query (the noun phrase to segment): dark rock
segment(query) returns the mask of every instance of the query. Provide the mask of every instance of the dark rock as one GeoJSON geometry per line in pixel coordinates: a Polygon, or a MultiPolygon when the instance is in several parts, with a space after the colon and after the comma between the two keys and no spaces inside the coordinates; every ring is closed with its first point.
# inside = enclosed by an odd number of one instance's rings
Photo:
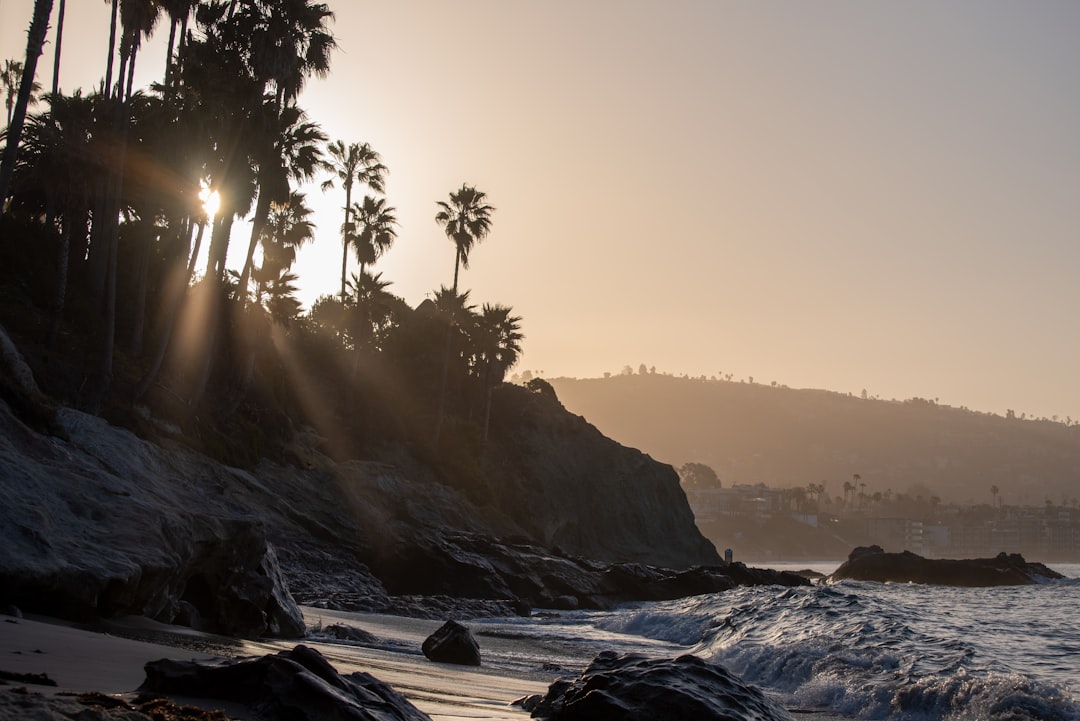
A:
{"type": "Polygon", "coordinates": [[[374,635],[368,632],[358,628],[344,624],[333,624],[323,628],[323,633],[328,636],[335,639],[363,643],[372,643],[377,639],[374,635]]]}
{"type": "Polygon", "coordinates": [[[515,702],[534,717],[551,721],[653,721],[659,719],[693,719],[697,721],[792,721],[788,712],[757,689],[744,683],[722,667],[694,656],[686,655],[673,659],[651,659],[638,654],[618,655],[612,651],[599,654],[577,679],[555,681],[544,696],[530,696],[515,702]]]}
{"type": "Polygon", "coordinates": [[[316,650],[300,645],[291,650],[252,659],[231,659],[207,662],[163,660],[146,663],[146,680],[140,690],[199,698],[221,699],[246,705],[259,718],[268,721],[418,721],[431,720],[390,687],[366,673],[357,672],[342,676],[316,650]]]}
{"type": "Polygon", "coordinates": [[[463,625],[453,620],[449,620],[422,643],[422,652],[429,660],[446,663],[477,666],[481,665],[481,658],[479,645],[472,633],[463,625]]]}
{"type": "Polygon", "coordinates": [[[375,568],[391,593],[416,594],[445,594],[458,587],[479,598],[505,599],[508,593],[526,606],[561,610],[606,609],[625,602],[669,600],[688,596],[725,591],[739,585],[809,585],[809,580],[792,573],[750,568],[740,563],[694,568],[678,571],[637,563],[608,564],[563,555],[523,543],[507,543],[476,534],[442,533],[417,540],[412,547],[398,555],[384,557],[375,568]]]}
{"type": "Polygon", "coordinates": [[[9,681],[19,683],[25,683],[35,685],[57,687],[57,682],[51,678],[45,673],[31,673],[15,672],[0,670],[0,681],[9,681]]]}
{"type": "Polygon", "coordinates": [[[869,581],[979,587],[1029,585],[1052,579],[1061,579],[1062,575],[1040,563],[1028,562],[1019,554],[1001,553],[994,558],[972,559],[928,559],[908,551],[901,553],[886,553],[878,546],[856,548],[850,555],[848,560],[828,577],[833,581],[847,579],[869,581]]]}
{"type": "Polygon", "coordinates": [[[561,546],[574,554],[607,562],[630,561],[679,569],[720,563],[720,558],[712,544],[700,532],[674,468],[606,437],[584,418],[567,412],[555,399],[512,384],[498,385],[493,395],[490,455],[502,472],[499,482],[490,485],[491,503],[518,524],[535,544],[546,547],[561,546]]]}

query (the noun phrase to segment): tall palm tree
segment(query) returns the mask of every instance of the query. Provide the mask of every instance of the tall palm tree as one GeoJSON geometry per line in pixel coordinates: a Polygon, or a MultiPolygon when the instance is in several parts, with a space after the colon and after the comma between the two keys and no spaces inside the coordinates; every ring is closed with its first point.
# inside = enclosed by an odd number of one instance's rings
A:
{"type": "Polygon", "coordinates": [[[367,144],[350,143],[347,147],[342,140],[338,140],[328,145],[327,150],[329,158],[324,164],[324,168],[334,176],[325,181],[321,186],[323,191],[333,188],[335,179],[341,182],[346,194],[345,215],[342,227],[343,253],[340,296],[343,304],[346,300],[346,288],[349,239],[354,230],[351,220],[352,204],[352,192],[356,183],[363,184],[380,193],[384,191],[384,179],[388,169],[381,163],[380,155],[367,144]]]}
{"type": "Polygon", "coordinates": [[[322,145],[328,140],[317,124],[306,121],[306,114],[297,106],[291,105],[277,112],[267,103],[262,108],[267,129],[271,131],[257,141],[258,185],[258,200],[252,223],[252,232],[240,280],[241,287],[246,287],[254,253],[273,204],[287,205],[291,202],[290,180],[311,180],[317,171],[323,167],[322,145]]]}
{"type": "Polygon", "coordinates": [[[293,191],[287,202],[273,206],[260,238],[263,251],[263,260],[258,270],[252,272],[256,282],[260,283],[269,278],[279,277],[282,272],[289,270],[295,261],[297,249],[311,241],[314,237],[315,227],[311,217],[314,211],[308,206],[305,193],[293,191]]]}
{"type": "Polygon", "coordinates": [[[486,203],[486,193],[464,183],[458,191],[450,193],[450,202],[438,201],[439,210],[435,217],[436,222],[444,227],[446,235],[456,245],[456,254],[453,287],[455,293],[458,287],[459,268],[468,268],[469,255],[473,246],[487,236],[491,227],[491,215],[495,209],[486,203]]]}
{"type": "Polygon", "coordinates": [[[335,17],[327,5],[306,0],[255,0],[242,5],[234,16],[249,40],[251,51],[250,60],[256,79],[273,94],[275,106],[280,109],[297,98],[307,77],[313,74],[322,77],[329,73],[330,55],[336,44],[326,25],[335,17]]]}
{"type": "MultiPolygon", "coordinates": [[[[159,0],[159,3],[169,19],[170,25],[170,32],[167,47],[166,64],[164,76],[164,83],[167,96],[171,93],[175,80],[176,42],[178,32],[182,34],[188,20],[194,8],[198,4],[198,0],[159,0]]],[[[181,35],[181,44],[183,39],[181,35]]]]}
{"type": "MultiPolygon", "coordinates": [[[[446,234],[456,246],[454,276],[452,294],[457,294],[460,267],[468,268],[468,260],[472,247],[490,232],[491,218],[494,208],[486,203],[486,194],[464,183],[459,190],[449,194],[450,202],[437,201],[438,211],[435,217],[436,222],[443,226],[446,234]]],[[[455,320],[451,312],[448,324],[439,405],[436,424],[435,443],[439,442],[444,416],[453,328],[455,320]]]]}
{"type": "Polygon", "coordinates": [[[394,227],[397,223],[394,208],[387,205],[385,199],[365,196],[361,203],[354,203],[352,208],[353,230],[348,239],[356,255],[362,276],[368,264],[373,264],[387,250],[391,247],[397,236],[397,232],[394,227]]]}
{"type": "Polygon", "coordinates": [[[49,20],[53,5],[53,0],[35,0],[33,12],[27,36],[26,54],[16,102],[11,120],[8,126],[6,142],[0,168],[0,204],[6,199],[17,156],[18,149],[36,73],[37,62],[42,53],[49,20]]]}
{"type": "Polygon", "coordinates": [[[120,19],[122,30],[120,46],[120,55],[121,61],[118,82],[120,91],[119,96],[121,100],[127,100],[132,92],[133,78],[137,55],[144,38],[149,38],[153,33],[161,14],[162,7],[157,0],[120,0],[120,19]]]}

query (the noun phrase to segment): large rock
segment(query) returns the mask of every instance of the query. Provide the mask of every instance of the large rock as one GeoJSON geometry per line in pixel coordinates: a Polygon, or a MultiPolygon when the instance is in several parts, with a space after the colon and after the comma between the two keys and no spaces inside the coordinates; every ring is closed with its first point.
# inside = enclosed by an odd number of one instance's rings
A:
{"type": "Polygon", "coordinates": [[[810,585],[808,580],[796,574],[749,568],[740,563],[695,568],[677,571],[640,563],[604,563],[549,551],[529,544],[503,542],[475,534],[429,532],[408,544],[403,544],[377,562],[375,568],[391,592],[397,594],[448,594],[456,590],[478,598],[495,599],[517,599],[524,606],[562,609],[607,609],[630,601],[657,601],[725,591],[739,585],[810,585]]]}
{"type": "Polygon", "coordinates": [[[620,445],[579,416],[567,412],[552,395],[532,392],[517,385],[499,385],[493,397],[491,456],[498,458],[500,481],[491,490],[493,504],[522,527],[538,546],[562,548],[570,554],[611,562],[637,562],[678,569],[721,562],[714,546],[700,534],[675,470],[637,450],[620,445]]]}
{"type": "Polygon", "coordinates": [[[1041,563],[1027,562],[1021,555],[1001,553],[994,558],[972,559],[928,559],[908,551],[901,553],[887,553],[879,546],[854,548],[846,562],[828,577],[833,581],[847,579],[882,582],[913,583],[974,587],[1027,585],[1064,577],[1041,563]]]}
{"type": "Polygon", "coordinates": [[[462,665],[481,666],[481,657],[479,644],[467,627],[453,620],[448,620],[422,643],[422,651],[425,657],[432,661],[462,665]]]}
{"type": "Polygon", "coordinates": [[[252,659],[231,659],[207,662],[163,660],[146,663],[146,680],[140,689],[160,693],[207,699],[218,699],[242,704],[251,709],[256,717],[267,721],[430,721],[430,717],[421,712],[396,691],[369,674],[356,672],[343,676],[316,650],[300,645],[291,650],[252,659]]]}
{"type": "Polygon", "coordinates": [[[578,679],[555,681],[546,695],[527,697],[516,702],[536,718],[552,721],[654,721],[658,719],[691,719],[697,721],[792,721],[788,712],[757,689],[744,683],[725,669],[695,656],[687,655],[672,659],[652,659],[636,654],[619,655],[610,651],[599,654],[578,679]]]}
{"type": "Polygon", "coordinates": [[[229,473],[200,462],[194,453],[167,452],[97,418],[65,409],[57,415],[71,440],[43,437],[22,426],[0,403],[0,491],[6,500],[0,509],[0,603],[11,603],[28,610],[80,620],[123,614],[136,614],[227,634],[301,636],[304,630],[303,620],[283,580],[277,558],[260,519],[246,509],[230,508],[215,500],[229,473]]]}

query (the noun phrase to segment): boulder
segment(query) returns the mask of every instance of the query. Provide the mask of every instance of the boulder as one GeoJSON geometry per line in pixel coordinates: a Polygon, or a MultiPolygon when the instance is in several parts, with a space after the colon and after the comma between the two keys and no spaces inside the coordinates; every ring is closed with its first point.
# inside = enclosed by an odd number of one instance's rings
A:
{"type": "Polygon", "coordinates": [[[430,721],[430,717],[421,712],[395,690],[367,673],[356,672],[343,676],[316,650],[300,645],[290,650],[257,658],[208,661],[179,661],[163,659],[145,664],[146,680],[139,690],[182,696],[224,700],[242,704],[250,709],[255,717],[268,721],[430,721]]]}
{"type": "Polygon", "coordinates": [[[6,500],[0,508],[0,605],[13,604],[32,611],[81,621],[117,615],[144,615],[160,621],[183,623],[203,630],[241,636],[275,635],[295,638],[305,632],[302,617],[287,588],[276,555],[261,518],[215,500],[235,470],[218,467],[213,474],[190,452],[169,453],[91,416],[63,408],[57,416],[69,436],[68,440],[40,436],[19,424],[0,403],[0,491],[6,500]]]}
{"type": "Polygon", "coordinates": [[[481,665],[480,647],[476,639],[466,627],[455,621],[449,620],[425,640],[422,645],[422,651],[425,657],[432,661],[453,664],[477,666],[481,665]]]}
{"type": "Polygon", "coordinates": [[[658,719],[692,719],[699,721],[792,721],[788,712],[757,689],[746,684],[722,667],[691,655],[686,655],[673,659],[653,659],[637,654],[619,654],[610,651],[599,654],[577,679],[561,679],[552,684],[546,695],[526,697],[514,702],[537,718],[553,721],[654,721],[658,719]]]}
{"type": "Polygon", "coordinates": [[[1029,585],[1064,577],[1041,563],[1028,562],[1019,554],[1007,554],[1003,552],[993,558],[971,559],[928,559],[908,551],[901,553],[887,553],[878,545],[867,547],[858,547],[851,552],[847,561],[828,577],[830,581],[849,579],[867,581],[979,587],[1029,585]]]}

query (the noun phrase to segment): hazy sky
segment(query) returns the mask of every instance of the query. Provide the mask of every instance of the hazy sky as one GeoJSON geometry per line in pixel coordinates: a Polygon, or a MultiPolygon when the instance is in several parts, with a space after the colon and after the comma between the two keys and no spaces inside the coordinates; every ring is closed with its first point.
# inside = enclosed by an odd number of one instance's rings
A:
{"type": "MultiPolygon", "coordinates": [[[[580,0],[330,0],[339,47],[329,80],[312,82],[300,102],[334,139],[370,142],[391,170],[386,192],[401,221],[397,245],[375,266],[412,305],[452,278],[454,248],[434,221],[435,203],[466,181],[487,192],[496,210],[491,236],[476,248],[462,282],[476,302],[504,302],[524,317],[525,353],[520,369],[583,377],[645,363],[661,371],[734,377],[898,398],[921,396],[982,410],[1080,418],[1080,83],[1080,3],[1068,1],[774,2],[580,0]]],[[[72,0],[61,87],[92,86],[103,74],[109,7],[99,0],[72,0]]],[[[305,303],[338,287],[342,195],[311,189],[320,220],[319,240],[298,261],[305,303]]],[[[0,57],[20,56],[32,0],[0,0],[0,57]]],[[[140,60],[144,82],[161,75],[167,26],[140,60]]],[[[229,260],[235,261],[247,239],[237,233],[229,260]]],[[[38,76],[48,85],[51,64],[38,76]]]]}

